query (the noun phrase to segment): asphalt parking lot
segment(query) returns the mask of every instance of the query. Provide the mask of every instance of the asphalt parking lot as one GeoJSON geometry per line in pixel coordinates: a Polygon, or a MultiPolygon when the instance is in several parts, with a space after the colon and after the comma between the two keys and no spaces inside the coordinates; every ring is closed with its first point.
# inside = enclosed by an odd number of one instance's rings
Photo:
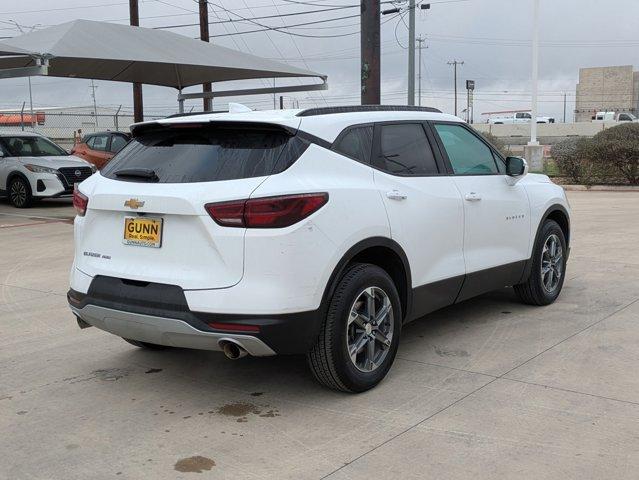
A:
{"type": "Polygon", "coordinates": [[[452,478],[637,479],[639,472],[639,192],[570,192],[573,213],[573,243],[564,291],[556,304],[542,308],[520,305],[510,290],[496,292],[435,313],[405,327],[397,360],[387,379],[375,389],[362,395],[346,395],[325,390],[313,381],[302,357],[246,358],[232,363],[219,353],[181,350],[145,352],[94,328],[79,330],[65,302],[73,250],[70,201],[47,201],[30,210],[16,210],[0,200],[0,479],[167,479],[184,478],[277,479],[452,478]]]}

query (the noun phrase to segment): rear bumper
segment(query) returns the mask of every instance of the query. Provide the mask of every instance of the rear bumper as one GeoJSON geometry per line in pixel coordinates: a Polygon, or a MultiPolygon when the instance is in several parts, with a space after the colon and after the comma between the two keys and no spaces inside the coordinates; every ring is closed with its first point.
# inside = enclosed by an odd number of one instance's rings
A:
{"type": "Polygon", "coordinates": [[[221,351],[224,342],[231,342],[241,346],[252,356],[266,356],[275,355],[274,351],[261,340],[253,336],[230,333],[208,332],[198,330],[182,320],[153,316],[110,309],[89,304],[81,308],[70,306],[75,315],[91,325],[118,336],[129,339],[161,345],[186,348],[221,351]]]}
{"type": "Polygon", "coordinates": [[[141,282],[133,282],[111,277],[98,276],[92,279],[86,294],[70,289],[67,295],[70,307],[75,315],[84,321],[103,330],[125,338],[163,345],[210,350],[221,350],[220,341],[227,340],[242,345],[250,354],[258,356],[278,354],[306,354],[315,342],[321,326],[321,309],[303,312],[279,314],[223,314],[191,311],[186,301],[183,290],[179,286],[141,282]]]}

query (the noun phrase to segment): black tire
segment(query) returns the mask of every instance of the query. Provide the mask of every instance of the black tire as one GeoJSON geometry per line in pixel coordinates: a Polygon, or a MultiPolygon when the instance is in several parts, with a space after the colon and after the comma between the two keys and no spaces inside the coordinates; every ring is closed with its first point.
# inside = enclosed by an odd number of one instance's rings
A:
{"type": "Polygon", "coordinates": [[[126,342],[134,346],[145,349],[152,350],[163,350],[171,347],[161,345],[134,340],[123,338],[126,342]]]}
{"type": "Polygon", "coordinates": [[[523,303],[540,306],[552,304],[560,294],[565,279],[567,250],[565,237],[563,232],[558,223],[552,220],[548,219],[542,225],[537,238],[537,242],[534,247],[532,261],[532,265],[529,276],[525,282],[514,286],[514,289],[519,298],[523,303]],[[544,248],[549,239],[554,236],[559,239],[562,254],[561,261],[556,263],[559,265],[561,274],[555,287],[549,290],[544,285],[544,275],[542,272],[542,259],[544,248]]]}
{"type": "Polygon", "coordinates": [[[337,285],[328,306],[326,316],[316,343],[307,355],[308,363],[316,379],[322,384],[334,390],[354,393],[366,391],[377,385],[387,374],[393,363],[398,347],[402,321],[401,304],[397,290],[390,276],[381,268],[371,264],[353,264],[347,268],[337,285]],[[380,346],[376,353],[381,356],[378,366],[369,371],[361,371],[351,359],[348,353],[348,321],[352,306],[364,294],[364,290],[372,287],[390,301],[391,311],[385,318],[385,326],[392,329],[392,338],[389,345],[380,346]]]}
{"type": "Polygon", "coordinates": [[[17,208],[29,208],[33,202],[33,198],[31,188],[28,181],[27,181],[21,177],[14,177],[9,184],[8,189],[8,197],[11,204],[17,208]]]}

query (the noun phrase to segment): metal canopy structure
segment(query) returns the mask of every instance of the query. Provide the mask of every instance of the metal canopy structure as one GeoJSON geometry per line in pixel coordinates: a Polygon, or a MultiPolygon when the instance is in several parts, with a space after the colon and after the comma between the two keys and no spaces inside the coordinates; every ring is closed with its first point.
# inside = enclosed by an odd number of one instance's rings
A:
{"type": "MultiPolygon", "coordinates": [[[[280,91],[294,91],[325,90],[327,77],[321,74],[165,31],[117,24],[84,20],[74,21],[35,31],[0,42],[0,78],[40,75],[126,82],[172,87],[179,89],[204,83],[265,78],[320,78],[321,83],[257,90],[219,91],[211,96],[230,96],[235,94],[276,93],[280,91]]],[[[192,98],[198,94],[192,93],[181,99],[192,98]]]]}

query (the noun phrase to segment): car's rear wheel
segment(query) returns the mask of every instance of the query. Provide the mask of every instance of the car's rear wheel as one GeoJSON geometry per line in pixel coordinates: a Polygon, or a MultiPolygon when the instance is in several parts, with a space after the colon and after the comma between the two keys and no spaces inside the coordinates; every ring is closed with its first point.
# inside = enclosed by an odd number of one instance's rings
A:
{"type": "Polygon", "coordinates": [[[546,220],[542,226],[534,249],[530,274],[526,281],[514,287],[515,291],[522,302],[533,305],[547,305],[553,303],[560,294],[565,277],[567,248],[564,234],[560,226],[554,220],[546,220]]]}
{"type": "Polygon", "coordinates": [[[137,347],[152,350],[163,350],[169,348],[169,347],[162,345],[161,345],[145,342],[129,339],[123,338],[126,342],[137,347]]]}
{"type": "Polygon", "coordinates": [[[10,203],[17,208],[27,208],[31,206],[33,202],[32,192],[29,183],[21,177],[14,177],[9,184],[8,193],[10,203]]]}
{"type": "Polygon", "coordinates": [[[308,355],[308,362],[314,375],[319,382],[332,389],[348,392],[363,392],[375,386],[385,377],[392,365],[397,351],[401,328],[401,306],[397,290],[391,278],[383,269],[371,264],[355,264],[350,266],[341,278],[329,303],[325,320],[316,343],[308,355]]]}

